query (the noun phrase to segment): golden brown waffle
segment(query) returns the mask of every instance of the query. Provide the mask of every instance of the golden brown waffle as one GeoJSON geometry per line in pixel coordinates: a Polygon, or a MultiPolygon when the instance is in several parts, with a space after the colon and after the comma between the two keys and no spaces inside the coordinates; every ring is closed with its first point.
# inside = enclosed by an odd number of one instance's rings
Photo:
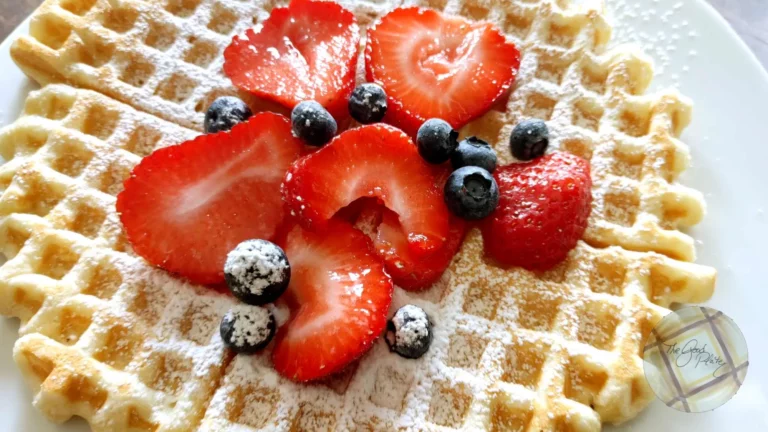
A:
{"type": "Polygon", "coordinates": [[[635,416],[653,397],[644,376],[640,353],[653,325],[665,315],[670,302],[703,302],[712,293],[714,270],[651,253],[628,252],[618,248],[594,249],[581,242],[565,263],[541,275],[518,269],[506,271],[487,264],[482,258],[482,239],[477,231],[472,232],[445,278],[424,295],[397,290],[394,308],[413,303],[425,309],[435,321],[434,340],[427,354],[419,361],[408,361],[391,354],[384,343],[378,343],[369,354],[343,374],[317,386],[294,385],[278,376],[265,356],[239,356],[232,362],[203,422],[203,431],[278,430],[392,430],[597,431],[603,422],[621,422],[635,416]]]}
{"type": "MultiPolygon", "coordinates": [[[[11,48],[12,57],[27,74],[40,83],[67,82],[83,88],[93,89],[131,106],[192,129],[202,130],[204,111],[214,99],[220,96],[239,93],[222,71],[224,49],[231,41],[232,36],[265,19],[276,2],[272,0],[260,1],[173,0],[159,2],[135,0],[47,0],[35,13],[30,24],[30,35],[20,37],[11,48]]],[[[356,10],[371,17],[386,10],[387,5],[357,1],[356,10]]],[[[255,108],[281,109],[275,105],[239,94],[255,108]]]]}
{"type": "MultiPolygon", "coordinates": [[[[495,21],[524,53],[518,85],[504,113],[494,110],[467,129],[497,143],[504,162],[511,159],[505,146],[513,124],[525,117],[537,117],[550,121],[555,146],[591,159],[595,183],[593,219],[585,239],[595,246],[619,245],[631,250],[659,252],[680,260],[693,261],[696,253],[692,239],[676,229],[697,224],[705,213],[702,194],[672,183],[688,163],[689,153],[677,138],[690,120],[690,103],[674,92],[650,96],[642,95],[653,76],[650,62],[640,53],[620,49],[604,54],[611,30],[598,11],[565,11],[551,1],[461,1],[432,0],[424,2],[404,2],[427,5],[473,18],[495,21]]],[[[162,3],[133,0],[47,0],[33,17],[30,36],[20,37],[11,48],[14,59],[32,77],[42,84],[61,80],[98,91],[141,110],[200,131],[204,110],[215,97],[237,92],[222,71],[222,53],[234,34],[266,17],[274,1],[226,2],[215,0],[171,0],[162,3]]],[[[362,23],[368,23],[401,1],[394,0],[378,2],[342,2],[356,13],[362,23]]],[[[259,108],[266,103],[247,98],[259,108]]]]}
{"type": "MultiPolygon", "coordinates": [[[[478,1],[434,0],[415,3],[497,23],[523,51],[519,82],[509,101],[461,130],[493,142],[503,164],[512,160],[506,144],[512,125],[524,117],[548,119],[553,146],[590,159],[595,184],[593,213],[586,236],[563,264],[546,273],[498,269],[482,260],[482,238],[474,231],[440,283],[420,295],[396,289],[392,310],[410,302],[424,308],[435,322],[435,339],[429,352],[419,361],[406,360],[390,353],[383,342],[337,377],[312,385],[297,385],[281,379],[269,364],[269,353],[231,358],[223,349],[215,325],[231,302],[225,297],[189,286],[149,267],[130,253],[113,210],[114,196],[128,170],[155,146],[180,142],[194,132],[139,112],[143,110],[185,127],[200,129],[203,108],[214,96],[235,91],[221,73],[221,53],[233,34],[266,17],[272,1],[171,0],[162,3],[120,0],[48,0],[35,15],[30,36],[19,39],[12,50],[15,60],[40,83],[63,81],[102,92],[139,110],[87,91],[54,85],[30,96],[24,117],[0,134],[0,155],[10,162],[0,168],[0,249],[10,260],[0,268],[0,314],[20,317],[23,323],[14,356],[35,391],[35,405],[57,422],[76,414],[85,417],[96,431],[149,430],[404,430],[595,431],[605,422],[619,423],[636,415],[651,399],[638,354],[647,334],[672,302],[700,302],[711,296],[715,270],[693,264],[693,240],[676,229],[697,223],[703,214],[702,195],[673,182],[688,163],[688,149],[677,138],[690,119],[690,104],[674,92],[644,97],[653,70],[643,55],[622,49],[604,53],[610,30],[599,11],[571,8],[566,1],[542,0],[478,1]]],[[[400,1],[343,1],[365,26],[400,1]]]]}
{"type": "Polygon", "coordinates": [[[137,111],[96,93],[60,86],[50,86],[30,95],[22,118],[0,133],[0,155],[10,161],[0,167],[2,183],[0,202],[0,251],[8,260],[0,269],[0,314],[21,318],[20,338],[15,345],[14,358],[36,394],[34,404],[53,421],[63,421],[76,414],[89,420],[95,430],[159,430],[191,430],[199,421],[226,365],[231,357],[219,339],[217,321],[231,304],[230,298],[187,285],[145,265],[143,261],[132,254],[124,238],[114,207],[115,196],[130,168],[155,147],[177,143],[196,134],[137,111]]]}

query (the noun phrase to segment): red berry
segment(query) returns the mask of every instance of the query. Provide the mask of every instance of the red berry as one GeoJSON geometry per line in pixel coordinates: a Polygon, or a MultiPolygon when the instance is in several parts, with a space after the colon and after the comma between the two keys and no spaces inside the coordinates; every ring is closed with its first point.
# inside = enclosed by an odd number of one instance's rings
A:
{"type": "Polygon", "coordinates": [[[388,108],[384,121],[399,127],[414,137],[421,123],[431,118],[442,118],[457,130],[490,109],[494,102],[505,94],[513,83],[520,65],[520,55],[515,45],[507,41],[501,31],[491,23],[469,21],[464,18],[446,15],[434,10],[412,7],[396,9],[383,17],[368,31],[368,40],[365,53],[367,79],[382,86],[387,94],[388,108]]]}
{"type": "Polygon", "coordinates": [[[297,161],[286,174],[283,186],[283,197],[291,213],[296,216],[303,227],[310,230],[322,231],[326,223],[341,209],[361,197],[379,198],[387,207],[398,215],[412,251],[419,256],[434,251],[441,247],[447,238],[449,230],[449,212],[444,202],[442,190],[443,169],[429,165],[419,156],[416,146],[402,131],[384,124],[373,124],[349,130],[339,135],[323,148],[297,161]]]}
{"type": "Polygon", "coordinates": [[[370,239],[347,223],[336,219],[328,223],[328,230],[322,234],[313,233],[297,227],[290,232],[283,244],[293,270],[289,288],[283,296],[293,312],[290,321],[281,327],[276,338],[272,357],[275,369],[286,378],[296,381],[314,380],[337,372],[366,352],[385,329],[393,292],[392,280],[385,272],[381,261],[373,251],[370,239]]]}
{"type": "Polygon", "coordinates": [[[303,145],[293,136],[288,118],[272,113],[261,113],[234,127],[231,131],[199,136],[191,141],[158,150],[142,160],[133,170],[117,200],[116,207],[134,251],[151,263],[203,285],[224,282],[223,268],[227,253],[246,239],[271,239],[285,217],[280,194],[280,184],[288,167],[298,157],[303,145]]]}
{"type": "Polygon", "coordinates": [[[406,290],[417,291],[429,288],[439,280],[460,248],[467,230],[467,222],[457,217],[451,215],[450,224],[450,230],[446,242],[436,251],[420,257],[413,254],[408,245],[407,238],[395,213],[380,205],[367,205],[361,213],[356,225],[373,238],[375,250],[384,261],[386,270],[391,276],[396,285],[406,290]]]}
{"type": "Polygon", "coordinates": [[[258,32],[248,29],[243,36],[235,36],[224,52],[224,70],[235,85],[241,89],[277,102],[291,109],[302,100],[315,100],[325,107],[333,116],[339,119],[347,116],[347,101],[354,88],[357,56],[360,35],[355,15],[334,2],[310,0],[292,0],[288,7],[275,7],[258,32]]]}
{"type": "Polygon", "coordinates": [[[583,159],[568,153],[557,152],[527,163],[512,164],[498,169],[494,174],[500,190],[500,201],[496,210],[483,222],[482,227],[485,249],[489,256],[504,265],[519,266],[532,270],[545,270],[561,262],[576,245],[586,229],[591,209],[591,180],[589,163],[583,159]]]}

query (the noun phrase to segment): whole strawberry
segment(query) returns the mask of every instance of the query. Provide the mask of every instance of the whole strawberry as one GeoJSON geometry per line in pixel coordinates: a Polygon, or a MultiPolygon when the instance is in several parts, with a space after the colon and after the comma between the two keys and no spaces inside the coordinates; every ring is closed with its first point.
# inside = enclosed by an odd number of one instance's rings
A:
{"type": "Polygon", "coordinates": [[[494,175],[500,190],[500,201],[496,210],[483,222],[482,229],[486,253],[502,265],[522,267],[531,270],[546,270],[561,262],[582,236],[587,226],[592,203],[590,168],[586,160],[568,153],[556,152],[531,162],[514,164],[497,169],[494,175]]]}

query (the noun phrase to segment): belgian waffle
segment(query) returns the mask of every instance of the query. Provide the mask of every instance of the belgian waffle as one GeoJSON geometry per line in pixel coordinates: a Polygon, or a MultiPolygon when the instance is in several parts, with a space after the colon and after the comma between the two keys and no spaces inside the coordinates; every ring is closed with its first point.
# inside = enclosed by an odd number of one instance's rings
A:
{"type": "MultiPolygon", "coordinates": [[[[688,164],[688,148],[676,139],[690,120],[690,103],[675,92],[662,95],[642,96],[653,75],[649,60],[639,53],[621,49],[604,53],[611,29],[597,11],[565,11],[551,1],[519,1],[507,2],[430,0],[425,5],[473,18],[495,21],[521,49],[524,55],[519,83],[505,111],[493,111],[468,129],[503,147],[515,121],[523,117],[537,117],[552,122],[556,143],[591,160],[596,183],[593,221],[585,239],[598,246],[619,245],[631,250],[657,252],[691,262],[695,257],[693,240],[676,229],[698,223],[703,215],[703,198],[699,192],[671,183],[688,164]]],[[[237,92],[222,70],[223,52],[232,36],[268,16],[274,2],[222,2],[215,0],[171,0],[162,4],[137,0],[47,0],[33,16],[30,35],[19,38],[12,47],[12,57],[32,77],[42,84],[63,81],[98,91],[117,100],[189,128],[201,130],[204,109],[218,96],[237,92]]],[[[364,25],[400,2],[347,2],[364,25]]],[[[258,108],[270,104],[243,96],[258,108]]]]}
{"type": "MultiPolygon", "coordinates": [[[[173,0],[160,4],[130,0],[48,0],[34,16],[30,35],[15,42],[12,55],[25,71],[42,84],[64,81],[99,93],[54,84],[30,95],[23,117],[0,134],[0,155],[9,162],[0,168],[0,250],[9,260],[0,269],[0,313],[23,320],[14,357],[35,392],[35,405],[54,422],[79,414],[96,430],[451,430],[599,430],[603,422],[619,423],[636,415],[653,398],[642,373],[640,350],[648,333],[672,302],[700,302],[712,295],[715,270],[694,264],[693,240],[676,229],[697,223],[705,210],[701,194],[673,182],[688,163],[688,149],[677,138],[690,119],[690,103],[676,92],[643,96],[653,74],[644,55],[623,49],[606,52],[610,29],[600,11],[551,0],[476,1],[432,0],[418,4],[497,23],[521,49],[523,59],[517,86],[508,102],[465,127],[461,134],[474,134],[494,143],[502,163],[513,161],[506,145],[513,123],[534,116],[549,121],[553,147],[578,154],[592,162],[594,207],[586,237],[560,266],[546,273],[499,269],[482,260],[482,238],[473,231],[443,279],[424,294],[396,290],[393,309],[411,302],[424,308],[435,322],[435,339],[426,357],[412,362],[389,353],[383,342],[337,377],[311,385],[296,385],[278,377],[269,363],[269,354],[232,357],[223,347],[215,325],[232,302],[228,297],[182,283],[148,266],[129,250],[114,210],[114,197],[131,167],[154,148],[183,141],[200,129],[203,108],[216,96],[235,92],[221,71],[221,53],[232,35],[264,19],[274,3],[173,0]]],[[[343,2],[366,25],[400,2],[343,2]]]]}

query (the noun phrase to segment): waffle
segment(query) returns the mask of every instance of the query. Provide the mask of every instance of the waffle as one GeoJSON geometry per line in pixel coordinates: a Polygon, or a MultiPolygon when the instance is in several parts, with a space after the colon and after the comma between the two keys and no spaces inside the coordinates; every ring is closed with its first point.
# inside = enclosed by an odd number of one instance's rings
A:
{"type": "MultiPolygon", "coordinates": [[[[233,36],[267,18],[276,1],[169,0],[165,2],[133,0],[48,0],[36,11],[30,24],[30,35],[20,37],[12,47],[12,57],[27,74],[39,83],[68,82],[80,87],[95,90],[136,108],[189,128],[202,131],[204,112],[213,100],[223,95],[237,95],[247,101],[255,109],[285,110],[276,105],[239,92],[223,72],[223,52],[233,36]]],[[[373,17],[385,6],[351,0],[358,11],[373,17]]]]}
{"type": "MultiPolygon", "coordinates": [[[[611,29],[598,12],[564,11],[550,1],[527,1],[499,2],[430,0],[425,5],[473,18],[495,21],[524,52],[519,83],[505,111],[492,111],[467,129],[497,144],[503,161],[512,160],[505,146],[512,127],[520,118],[535,117],[550,121],[555,145],[591,160],[596,188],[594,209],[586,240],[597,247],[619,245],[629,250],[658,252],[687,262],[696,259],[693,239],[677,230],[698,223],[704,214],[704,199],[699,192],[671,183],[688,164],[689,152],[677,138],[690,120],[690,103],[676,93],[642,96],[653,75],[649,60],[638,52],[620,49],[604,53],[611,29]]],[[[12,47],[12,56],[22,69],[41,84],[62,81],[100,92],[138,109],[195,130],[201,130],[205,109],[216,96],[238,93],[222,70],[223,51],[234,35],[266,17],[274,2],[222,2],[215,0],[170,0],[164,4],[134,0],[47,0],[34,15],[29,36],[21,36],[12,47]]],[[[399,2],[351,2],[347,5],[365,25],[399,2]]],[[[240,94],[256,108],[282,109],[240,94]]]]}
{"type": "Polygon", "coordinates": [[[711,294],[714,272],[697,265],[673,260],[657,254],[629,252],[619,248],[595,249],[581,242],[564,263],[541,275],[522,270],[504,270],[486,264],[482,259],[482,239],[478,232],[472,232],[444,279],[424,295],[397,290],[393,310],[408,303],[422,307],[436,323],[433,343],[423,359],[413,363],[389,353],[385,343],[378,343],[368,355],[338,376],[315,386],[294,385],[278,376],[265,356],[238,356],[231,364],[206,414],[201,431],[273,430],[339,430],[382,431],[396,430],[597,431],[603,422],[621,423],[639,413],[653,397],[643,373],[641,354],[646,337],[672,302],[703,301],[711,294]]]}
{"type": "MultiPolygon", "coordinates": [[[[9,162],[0,167],[0,250],[9,260],[0,267],[0,313],[23,321],[13,355],[35,394],[34,404],[51,420],[63,421],[73,415],[84,417],[96,431],[420,430],[595,431],[604,423],[620,423],[634,417],[653,397],[643,374],[640,353],[647,334],[673,303],[701,302],[713,293],[715,270],[694,263],[693,239],[677,230],[697,223],[705,212],[701,194],[674,182],[690,160],[687,147],[677,139],[690,119],[691,103],[675,92],[643,96],[653,74],[648,58],[623,48],[606,51],[610,30],[599,10],[570,6],[567,1],[541,0],[480,1],[434,0],[414,3],[497,23],[521,49],[523,58],[517,86],[509,99],[463,129],[462,135],[477,135],[493,143],[503,164],[513,161],[506,144],[513,123],[532,116],[549,121],[552,147],[578,154],[592,162],[594,207],[586,235],[562,265],[543,273],[497,268],[483,260],[481,235],[473,230],[441,282],[422,294],[395,289],[393,310],[407,303],[423,307],[434,321],[434,341],[428,353],[416,362],[395,356],[380,339],[369,353],[336,376],[311,385],[297,385],[280,378],[270,365],[269,352],[254,356],[233,356],[223,347],[215,327],[232,302],[227,296],[186,284],[152,268],[130,251],[114,211],[114,198],[130,168],[153,149],[185,140],[200,130],[202,110],[213,97],[236,92],[221,72],[221,53],[232,35],[268,16],[272,2],[219,2],[212,0],[172,0],[162,3],[120,0],[48,0],[34,16],[30,36],[20,38],[13,46],[13,57],[28,74],[41,83],[66,82],[89,91],[53,84],[29,96],[23,117],[0,133],[0,156],[9,162]]],[[[364,26],[400,2],[343,2],[364,26]]]]}
{"type": "Polygon", "coordinates": [[[130,168],[153,149],[193,137],[195,133],[139,112],[96,93],[55,85],[29,95],[22,118],[0,133],[0,155],[10,161],[0,168],[3,192],[0,201],[0,244],[7,261],[0,269],[0,314],[21,318],[22,326],[14,351],[15,360],[36,393],[34,404],[52,420],[61,422],[76,414],[89,420],[94,430],[156,430],[190,430],[199,421],[231,355],[218,338],[218,319],[233,303],[228,297],[180,283],[164,273],[150,268],[130,251],[114,208],[115,196],[130,168]]]}

